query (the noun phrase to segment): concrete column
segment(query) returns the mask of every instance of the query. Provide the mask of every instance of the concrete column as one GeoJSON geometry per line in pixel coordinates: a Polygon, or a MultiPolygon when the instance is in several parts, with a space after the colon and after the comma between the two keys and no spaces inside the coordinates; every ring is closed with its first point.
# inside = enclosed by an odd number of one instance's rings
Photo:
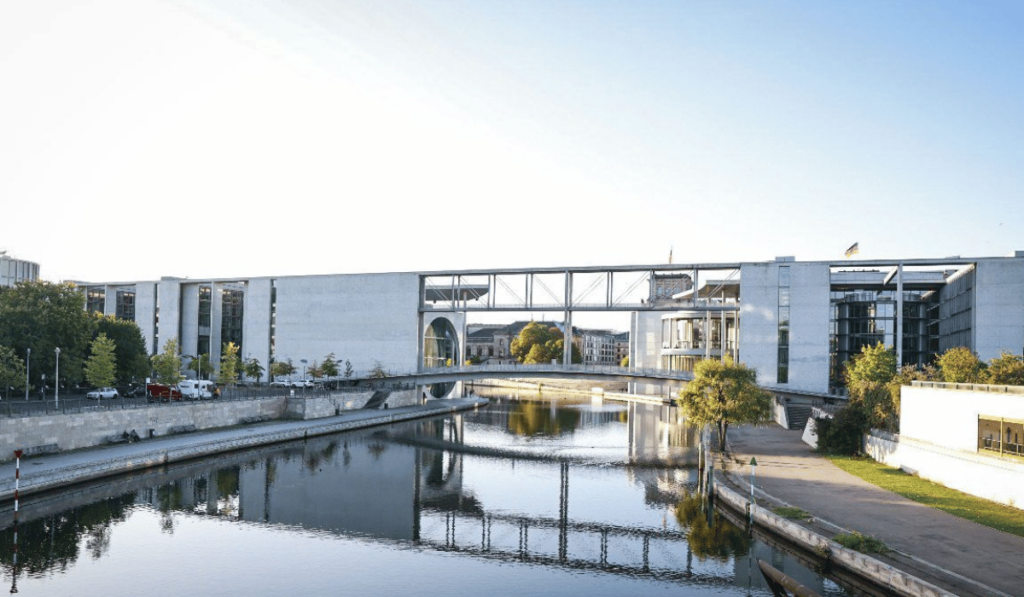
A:
{"type": "Polygon", "coordinates": [[[897,282],[897,289],[895,321],[895,335],[894,342],[895,346],[897,363],[897,371],[902,367],[903,339],[903,280],[902,276],[903,270],[903,266],[901,262],[897,267],[897,272],[896,276],[897,282]]]}

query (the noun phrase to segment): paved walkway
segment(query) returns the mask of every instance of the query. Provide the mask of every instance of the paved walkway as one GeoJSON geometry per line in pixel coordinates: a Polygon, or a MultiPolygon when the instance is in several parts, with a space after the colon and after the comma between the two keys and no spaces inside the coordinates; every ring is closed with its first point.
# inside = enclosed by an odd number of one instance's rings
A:
{"type": "Polygon", "coordinates": [[[787,430],[777,425],[762,428],[738,427],[729,429],[730,458],[725,463],[727,475],[737,491],[750,494],[750,458],[756,457],[755,487],[757,499],[762,506],[789,505],[801,508],[818,519],[808,523],[799,523],[827,537],[843,532],[855,531],[878,538],[898,552],[878,559],[957,595],[966,596],[1024,596],[1024,539],[953,516],[881,489],[841,470],[802,441],[800,432],[787,430]]]}

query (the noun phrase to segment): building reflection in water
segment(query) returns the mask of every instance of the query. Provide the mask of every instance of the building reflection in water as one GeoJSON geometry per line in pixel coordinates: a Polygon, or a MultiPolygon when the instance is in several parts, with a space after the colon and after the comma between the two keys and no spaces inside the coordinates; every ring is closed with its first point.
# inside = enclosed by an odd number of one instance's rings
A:
{"type": "MultiPolygon", "coordinates": [[[[464,553],[479,557],[679,581],[691,579],[731,585],[736,579],[763,588],[759,575],[751,574],[748,535],[718,516],[707,519],[700,497],[695,494],[697,433],[685,425],[674,407],[641,403],[615,404],[575,400],[558,403],[492,397],[492,406],[477,412],[259,449],[132,476],[56,498],[24,500],[19,549],[19,569],[28,574],[73,566],[83,544],[94,559],[102,556],[112,528],[129,516],[133,508],[148,507],[161,513],[161,531],[174,533],[176,516],[205,516],[282,528],[417,544],[422,548],[464,553]],[[68,509],[67,504],[77,498],[91,501],[68,509]]],[[[10,570],[14,548],[9,528],[0,547],[4,564],[10,570]]],[[[823,582],[812,574],[800,581],[819,590],[823,582]]],[[[787,566],[770,549],[766,558],[782,570],[787,566]]]]}

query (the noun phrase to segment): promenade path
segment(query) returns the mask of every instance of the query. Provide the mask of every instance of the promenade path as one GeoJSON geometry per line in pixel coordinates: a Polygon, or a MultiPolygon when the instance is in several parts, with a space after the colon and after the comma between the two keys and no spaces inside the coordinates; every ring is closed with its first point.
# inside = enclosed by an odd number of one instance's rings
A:
{"type": "MultiPolygon", "coordinates": [[[[75,483],[220,453],[319,435],[388,424],[471,409],[487,402],[480,399],[429,400],[425,405],[399,407],[383,410],[359,410],[345,411],[336,416],[310,420],[277,420],[154,438],[139,441],[23,458],[20,464],[19,494],[24,495],[34,492],[60,488],[75,483]]],[[[13,500],[15,484],[15,461],[0,463],[0,500],[13,500]]]]}
{"type": "Polygon", "coordinates": [[[737,492],[750,495],[750,459],[756,457],[755,496],[761,506],[787,505],[800,508],[816,518],[810,522],[792,521],[829,538],[839,533],[856,531],[879,539],[896,552],[887,556],[873,555],[877,559],[959,596],[1024,596],[1024,539],[956,517],[877,487],[841,470],[801,440],[801,432],[772,425],[766,427],[738,426],[729,430],[729,452],[721,457],[727,479],[737,492]]]}

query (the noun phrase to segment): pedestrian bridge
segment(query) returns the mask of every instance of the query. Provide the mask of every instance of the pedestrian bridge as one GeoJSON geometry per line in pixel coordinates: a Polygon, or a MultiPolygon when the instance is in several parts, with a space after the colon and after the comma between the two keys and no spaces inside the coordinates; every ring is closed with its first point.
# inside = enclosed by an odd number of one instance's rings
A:
{"type": "MultiPolygon", "coordinates": [[[[454,365],[450,367],[421,368],[417,371],[407,372],[386,372],[386,379],[393,381],[406,381],[417,384],[428,384],[500,378],[540,378],[587,379],[619,381],[638,381],[687,382],[693,379],[692,372],[622,367],[573,364],[569,365],[557,364],[546,365],[502,364],[482,364],[478,365],[454,365]]],[[[355,380],[368,380],[375,377],[369,373],[351,378],[355,380]]]]}

